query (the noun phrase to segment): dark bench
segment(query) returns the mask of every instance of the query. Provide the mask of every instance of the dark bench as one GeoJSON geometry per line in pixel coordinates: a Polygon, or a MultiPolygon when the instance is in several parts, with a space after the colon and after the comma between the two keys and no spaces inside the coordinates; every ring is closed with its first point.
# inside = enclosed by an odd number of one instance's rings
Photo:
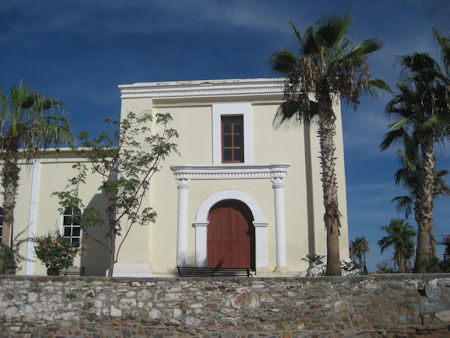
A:
{"type": "Polygon", "coordinates": [[[252,275],[249,268],[218,268],[196,267],[181,267],[177,266],[179,277],[251,277],[252,275]]]}

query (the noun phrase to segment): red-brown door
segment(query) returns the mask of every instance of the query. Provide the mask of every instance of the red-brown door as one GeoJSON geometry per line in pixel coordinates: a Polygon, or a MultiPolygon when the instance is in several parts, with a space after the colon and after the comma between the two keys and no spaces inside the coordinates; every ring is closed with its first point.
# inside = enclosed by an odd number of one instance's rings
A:
{"type": "Polygon", "coordinates": [[[237,268],[249,268],[254,269],[254,228],[252,224],[252,216],[250,211],[244,203],[233,200],[227,200],[217,203],[211,210],[209,214],[207,257],[208,257],[208,267],[237,268]]]}

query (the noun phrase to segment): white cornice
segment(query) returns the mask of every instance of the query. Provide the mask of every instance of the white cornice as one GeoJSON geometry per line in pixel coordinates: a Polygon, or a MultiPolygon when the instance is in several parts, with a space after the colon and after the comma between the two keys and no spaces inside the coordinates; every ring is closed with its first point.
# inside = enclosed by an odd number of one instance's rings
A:
{"type": "Polygon", "coordinates": [[[284,163],[278,163],[274,164],[250,165],[217,165],[213,166],[199,165],[174,165],[169,168],[174,172],[174,176],[176,180],[208,180],[231,179],[262,179],[285,178],[287,175],[287,168],[291,165],[284,163]]]}
{"type": "Polygon", "coordinates": [[[119,85],[119,89],[121,93],[121,98],[141,98],[145,97],[152,98],[177,98],[200,97],[235,96],[261,95],[276,94],[283,94],[284,79],[280,78],[259,78],[257,79],[238,79],[216,80],[192,81],[160,82],[139,83],[119,85]]]}

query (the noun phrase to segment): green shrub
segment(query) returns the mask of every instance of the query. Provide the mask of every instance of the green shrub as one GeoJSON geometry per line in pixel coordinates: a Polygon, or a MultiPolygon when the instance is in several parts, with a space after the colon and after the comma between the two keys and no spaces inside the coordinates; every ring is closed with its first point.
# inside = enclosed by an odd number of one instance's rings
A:
{"type": "Polygon", "coordinates": [[[79,243],[70,243],[69,239],[62,236],[58,232],[53,234],[49,233],[47,235],[35,238],[35,252],[38,259],[43,263],[44,263],[48,270],[56,271],[58,272],[68,268],[73,265],[74,259],[80,250],[79,243]]]}

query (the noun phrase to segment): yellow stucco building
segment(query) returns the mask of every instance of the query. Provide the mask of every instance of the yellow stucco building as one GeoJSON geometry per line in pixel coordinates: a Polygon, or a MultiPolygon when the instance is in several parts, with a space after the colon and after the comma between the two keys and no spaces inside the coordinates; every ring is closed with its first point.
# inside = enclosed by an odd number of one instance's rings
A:
{"type": "MultiPolygon", "coordinates": [[[[326,232],[323,220],[323,208],[319,156],[319,142],[316,124],[274,128],[272,122],[283,97],[283,79],[236,79],[223,80],[120,84],[122,118],[130,111],[138,114],[145,111],[169,113],[174,117],[171,126],[179,132],[178,146],[179,154],[172,154],[163,164],[163,169],[152,178],[150,191],[144,202],[152,206],[158,214],[156,222],[147,226],[134,227],[125,242],[114,270],[114,276],[168,276],[176,274],[176,266],[202,266],[249,267],[259,276],[284,276],[305,274],[308,265],[302,259],[308,254],[326,254],[326,232]]],[[[57,199],[50,193],[62,190],[73,173],[72,164],[79,160],[67,149],[58,152],[51,152],[32,163],[22,165],[15,224],[15,233],[22,231],[29,236],[45,234],[50,230],[66,231],[71,226],[78,232],[75,224],[64,224],[64,217],[58,210],[57,199]]],[[[333,108],[336,115],[336,168],[339,191],[338,197],[342,220],[340,247],[341,259],[348,259],[348,241],[343,144],[340,107],[338,101],[333,108]]],[[[107,267],[106,252],[91,242],[92,249],[76,261],[86,275],[104,275],[107,267]]],[[[92,176],[80,193],[91,203],[105,203],[104,197],[96,190],[100,178],[92,176]]],[[[45,274],[45,268],[37,260],[22,262],[21,274],[45,274]]],[[[32,245],[25,245],[22,254],[32,260],[33,254],[32,245]]]]}

